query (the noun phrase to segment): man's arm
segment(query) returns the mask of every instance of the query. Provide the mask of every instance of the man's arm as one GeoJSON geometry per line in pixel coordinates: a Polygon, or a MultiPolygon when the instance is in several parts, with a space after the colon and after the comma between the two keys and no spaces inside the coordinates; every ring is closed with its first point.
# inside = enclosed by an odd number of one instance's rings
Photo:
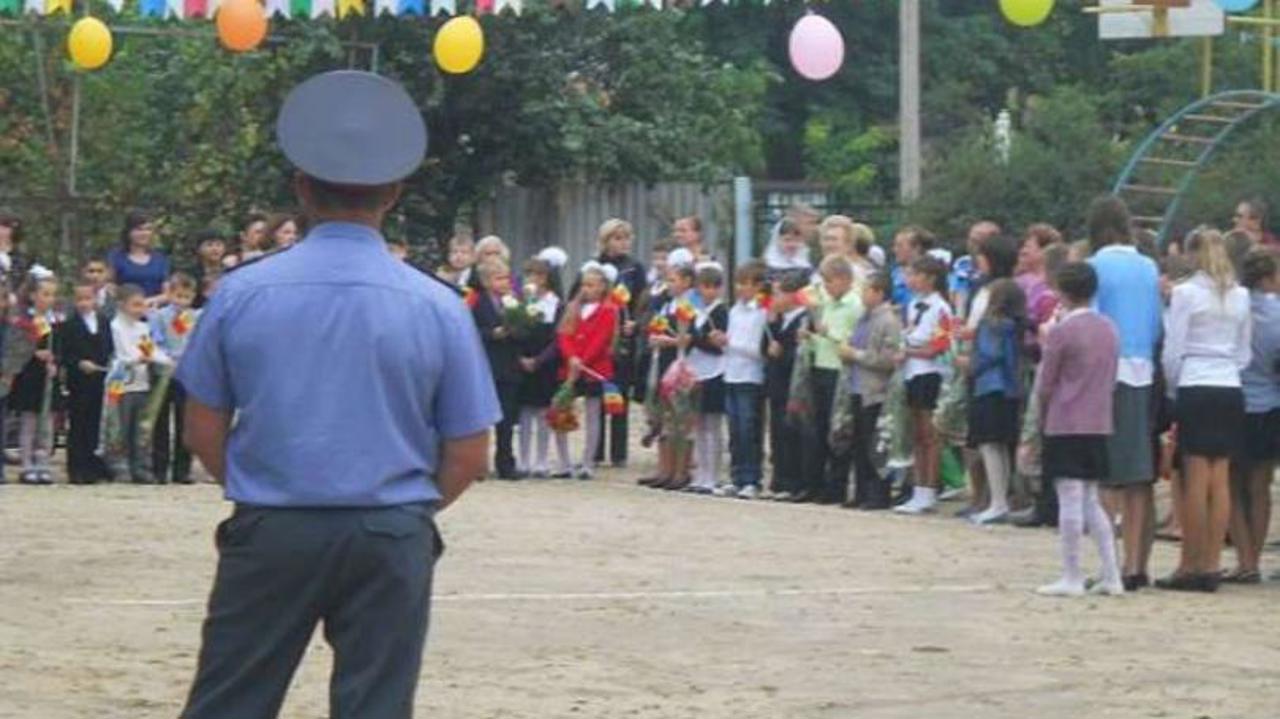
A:
{"type": "MultiPolygon", "coordinates": [[[[489,432],[485,430],[469,436],[442,442],[439,468],[436,479],[439,488],[443,496],[439,506],[441,510],[445,509],[460,497],[468,488],[476,478],[482,476],[486,470],[489,444],[489,432]]],[[[195,452],[195,447],[188,442],[189,447],[195,452]]],[[[188,423],[192,416],[188,413],[188,423]]]]}
{"type": "Polygon", "coordinates": [[[185,403],[185,445],[200,461],[203,466],[220,485],[225,482],[226,443],[232,417],[231,413],[210,408],[189,397],[185,403]]]}

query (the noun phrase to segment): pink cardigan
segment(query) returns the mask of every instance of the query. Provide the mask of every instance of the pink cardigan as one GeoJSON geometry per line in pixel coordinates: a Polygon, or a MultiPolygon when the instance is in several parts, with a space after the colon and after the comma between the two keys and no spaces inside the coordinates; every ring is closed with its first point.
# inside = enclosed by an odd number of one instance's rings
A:
{"type": "Polygon", "coordinates": [[[1115,327],[1109,319],[1092,310],[1074,310],[1049,333],[1043,352],[1037,389],[1040,403],[1045,436],[1080,435],[1110,435],[1113,430],[1113,395],[1119,357],[1119,341],[1115,327]]]}

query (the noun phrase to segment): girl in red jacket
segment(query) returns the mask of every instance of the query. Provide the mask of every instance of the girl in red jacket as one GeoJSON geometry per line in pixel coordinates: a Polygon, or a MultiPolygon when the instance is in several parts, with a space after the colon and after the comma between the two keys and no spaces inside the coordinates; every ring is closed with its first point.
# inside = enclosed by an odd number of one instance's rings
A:
{"type": "Polygon", "coordinates": [[[578,394],[585,397],[585,416],[583,424],[586,434],[581,463],[575,467],[574,476],[580,479],[591,479],[596,450],[601,438],[603,383],[614,378],[613,348],[618,326],[618,310],[609,297],[612,273],[616,273],[615,268],[592,261],[582,266],[579,292],[567,305],[559,330],[558,343],[561,359],[560,380],[575,380],[578,394]]]}

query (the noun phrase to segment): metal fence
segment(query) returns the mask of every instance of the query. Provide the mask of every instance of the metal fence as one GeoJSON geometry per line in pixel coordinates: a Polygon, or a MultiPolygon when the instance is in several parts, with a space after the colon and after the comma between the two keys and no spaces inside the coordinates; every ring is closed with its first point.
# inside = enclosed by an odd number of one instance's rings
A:
{"type": "Polygon", "coordinates": [[[635,229],[634,256],[646,264],[655,241],[669,237],[674,219],[691,215],[700,217],[704,226],[704,242],[717,256],[726,257],[731,253],[733,237],[733,217],[732,194],[727,184],[705,186],[689,183],[616,185],[576,184],[542,188],[512,187],[501,188],[491,202],[479,208],[476,219],[476,235],[495,234],[503,238],[516,258],[527,258],[546,246],[557,245],[567,250],[573,264],[579,264],[597,254],[597,230],[605,220],[616,217],[629,221],[635,229]]]}

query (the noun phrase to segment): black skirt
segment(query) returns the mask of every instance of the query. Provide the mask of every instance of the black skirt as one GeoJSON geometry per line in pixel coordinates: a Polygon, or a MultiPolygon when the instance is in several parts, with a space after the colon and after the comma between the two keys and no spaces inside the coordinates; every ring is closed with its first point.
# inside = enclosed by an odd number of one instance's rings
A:
{"type": "Polygon", "coordinates": [[[1052,435],[1043,437],[1042,456],[1042,476],[1049,479],[1101,480],[1106,478],[1109,473],[1106,435],[1052,435]]]}
{"type": "Polygon", "coordinates": [[[1244,405],[1243,392],[1239,387],[1180,387],[1177,392],[1176,407],[1179,450],[1186,455],[1213,458],[1221,458],[1237,456],[1241,434],[1244,428],[1244,405]]]}
{"type": "Polygon", "coordinates": [[[519,392],[519,402],[522,407],[537,408],[546,408],[550,406],[552,398],[560,385],[557,378],[558,368],[555,363],[547,363],[547,366],[541,367],[534,372],[522,375],[519,392]]]}
{"type": "Polygon", "coordinates": [[[14,379],[8,399],[8,409],[17,412],[39,413],[42,408],[47,371],[45,363],[32,359],[26,363],[14,379]]]}
{"type": "Polygon", "coordinates": [[[725,412],[725,400],[726,390],[723,375],[705,380],[699,382],[699,414],[721,414],[725,412]]]}
{"type": "Polygon", "coordinates": [[[968,407],[968,447],[975,448],[982,444],[995,443],[1006,445],[1016,445],[1019,439],[1020,429],[1018,418],[1020,404],[1018,399],[1006,397],[1003,393],[995,392],[971,398],[968,407]]]}

